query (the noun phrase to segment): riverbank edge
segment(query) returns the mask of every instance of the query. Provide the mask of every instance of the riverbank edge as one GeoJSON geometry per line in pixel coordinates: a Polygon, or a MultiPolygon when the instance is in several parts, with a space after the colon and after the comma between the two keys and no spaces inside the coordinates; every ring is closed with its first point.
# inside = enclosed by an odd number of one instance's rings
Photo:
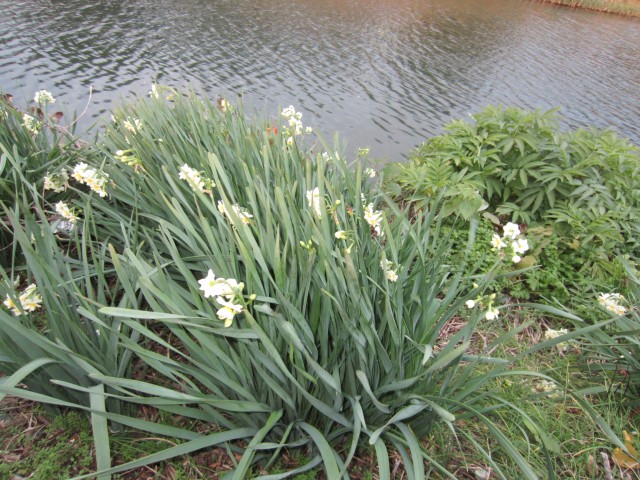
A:
{"type": "Polygon", "coordinates": [[[622,1],[592,0],[536,0],[541,2],[546,3],[574,8],[581,8],[605,13],[609,13],[631,17],[640,18],[640,1],[633,2],[632,4],[622,1]]]}

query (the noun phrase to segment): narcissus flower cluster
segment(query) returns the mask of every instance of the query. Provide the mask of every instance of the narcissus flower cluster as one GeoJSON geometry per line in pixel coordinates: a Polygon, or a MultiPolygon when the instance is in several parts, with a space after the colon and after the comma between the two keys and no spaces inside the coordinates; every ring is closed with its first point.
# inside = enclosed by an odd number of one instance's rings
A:
{"type": "Polygon", "coordinates": [[[491,242],[492,250],[498,251],[501,257],[507,256],[510,257],[513,263],[519,263],[522,259],[522,255],[529,250],[528,240],[522,237],[519,227],[517,224],[509,222],[503,227],[503,236],[498,235],[497,233],[493,235],[491,242]]]}
{"type": "Polygon", "coordinates": [[[623,315],[627,313],[627,308],[620,304],[625,301],[624,297],[620,294],[616,293],[601,293],[598,298],[598,303],[606,309],[618,315],[623,315]]]}
{"type": "Polygon", "coordinates": [[[11,310],[16,317],[26,313],[32,312],[40,308],[42,301],[42,297],[37,292],[37,288],[36,284],[32,283],[25,288],[18,296],[17,299],[19,304],[15,303],[12,297],[8,294],[3,302],[4,306],[11,310]]]}
{"type": "Polygon", "coordinates": [[[205,298],[213,297],[220,306],[216,313],[218,318],[224,321],[224,327],[231,327],[235,315],[243,312],[243,305],[237,302],[243,298],[244,283],[239,282],[232,278],[227,279],[223,278],[217,278],[210,268],[206,277],[198,281],[200,285],[199,289],[203,291],[205,298]]]}
{"type": "Polygon", "coordinates": [[[88,185],[92,191],[96,192],[101,197],[108,196],[105,187],[108,180],[108,174],[89,167],[86,163],[82,162],[74,167],[71,177],[80,183],[88,185]]]}
{"type": "Polygon", "coordinates": [[[68,185],[69,176],[66,169],[62,169],[59,173],[52,174],[47,172],[44,178],[44,190],[50,190],[54,192],[61,192],[67,189],[68,185]]]}
{"type": "MultiPolygon", "coordinates": [[[[248,210],[241,206],[237,204],[233,204],[231,207],[236,216],[237,216],[244,225],[249,225],[253,216],[248,210]]],[[[217,201],[217,208],[220,213],[226,216],[228,220],[232,222],[233,218],[229,214],[222,201],[217,201]]]]}
{"type": "Polygon", "coordinates": [[[282,133],[286,138],[287,145],[293,145],[294,137],[302,134],[303,132],[308,134],[313,132],[311,127],[304,127],[301,120],[302,116],[301,112],[297,112],[291,104],[290,106],[282,110],[281,114],[287,122],[288,126],[285,126],[282,133]]]}

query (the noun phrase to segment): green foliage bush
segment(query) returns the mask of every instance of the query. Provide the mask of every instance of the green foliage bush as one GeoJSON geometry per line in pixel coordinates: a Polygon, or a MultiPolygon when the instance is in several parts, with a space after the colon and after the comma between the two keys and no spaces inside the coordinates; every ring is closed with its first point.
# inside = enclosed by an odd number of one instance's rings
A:
{"type": "MultiPolygon", "coordinates": [[[[559,128],[559,118],[555,110],[544,112],[490,106],[467,121],[459,120],[447,125],[445,134],[430,139],[415,151],[407,164],[391,164],[386,170],[388,191],[416,201],[431,197],[445,190],[450,198],[448,210],[469,219],[477,211],[484,211],[484,216],[497,223],[501,219],[523,223],[538,241],[535,256],[544,273],[534,270],[524,274],[525,282],[539,295],[566,300],[566,291],[561,285],[578,291],[603,289],[610,291],[621,286],[624,276],[623,269],[616,259],[618,255],[633,259],[638,259],[640,232],[640,158],[637,149],[611,131],[579,130],[562,134],[559,128]]],[[[515,296],[523,296],[516,289],[515,296]]]]}

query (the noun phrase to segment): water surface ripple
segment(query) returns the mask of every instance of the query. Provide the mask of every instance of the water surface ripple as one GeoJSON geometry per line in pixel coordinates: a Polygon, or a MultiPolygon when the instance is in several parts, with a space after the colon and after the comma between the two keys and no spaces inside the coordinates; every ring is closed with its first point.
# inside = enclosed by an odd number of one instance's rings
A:
{"type": "Polygon", "coordinates": [[[213,97],[243,94],[247,105],[274,114],[277,106],[295,105],[304,115],[303,120],[327,137],[337,131],[352,151],[361,146],[370,146],[374,156],[384,159],[399,159],[428,137],[440,133],[443,123],[481,109],[489,103],[534,108],[560,107],[570,126],[613,127],[640,145],[640,22],[633,19],[556,7],[523,0],[262,0],[141,0],[130,2],[111,0],[0,0],[0,89],[13,95],[18,103],[30,100],[36,90],[47,88],[71,111],[82,111],[91,85],[95,91],[84,124],[97,120],[120,99],[147,92],[152,81],[180,87],[190,85],[213,97]]]}

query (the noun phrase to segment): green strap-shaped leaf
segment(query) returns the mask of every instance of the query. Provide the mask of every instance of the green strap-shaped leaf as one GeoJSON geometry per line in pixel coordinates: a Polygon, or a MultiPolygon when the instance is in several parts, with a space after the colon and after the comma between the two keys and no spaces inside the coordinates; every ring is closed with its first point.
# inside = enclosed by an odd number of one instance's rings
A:
{"type": "Polygon", "coordinates": [[[427,405],[423,403],[406,406],[397,413],[384,425],[373,432],[370,437],[369,444],[373,445],[388,426],[402,421],[403,420],[410,418],[416,415],[427,407],[427,405]]]}
{"type": "Polygon", "coordinates": [[[356,376],[362,385],[368,395],[378,410],[384,413],[390,413],[389,407],[381,402],[377,399],[372,391],[367,378],[364,372],[360,370],[356,370],[356,376]]]}
{"type": "MultiPolygon", "coordinates": [[[[96,458],[96,466],[99,471],[104,471],[109,469],[111,465],[109,434],[106,417],[95,413],[91,413],[91,422],[96,458]]],[[[106,409],[103,383],[89,388],[89,396],[91,409],[100,412],[106,412],[106,409]]],[[[112,475],[106,474],[101,474],[97,476],[97,480],[110,480],[112,475]]]]}
{"type": "Polygon", "coordinates": [[[309,435],[318,448],[323,461],[323,465],[328,479],[337,479],[341,478],[340,470],[337,463],[336,458],[337,453],[333,450],[324,436],[316,428],[309,424],[302,422],[298,426],[309,434],[309,435]]]}
{"type": "MultiPolygon", "coordinates": [[[[104,471],[97,472],[98,475],[117,473],[168,460],[168,459],[188,454],[195,451],[232,441],[241,439],[245,439],[257,433],[257,430],[253,428],[239,428],[232,430],[212,434],[161,451],[104,471]]],[[[69,480],[83,480],[97,475],[94,473],[75,477],[69,480]]]]}
{"type": "MultiPolygon", "coordinates": [[[[7,387],[14,387],[24,380],[29,375],[36,370],[45,365],[52,363],[56,363],[56,361],[48,358],[40,358],[32,361],[18,369],[18,370],[8,377],[0,378],[0,386],[7,387]]],[[[6,394],[0,393],[0,401],[4,398],[6,394]]]]}
{"type": "Polygon", "coordinates": [[[283,415],[283,411],[279,410],[271,413],[266,423],[255,435],[247,447],[233,475],[232,480],[243,480],[252,461],[256,451],[255,448],[266,436],[277,423],[283,415]]]}

